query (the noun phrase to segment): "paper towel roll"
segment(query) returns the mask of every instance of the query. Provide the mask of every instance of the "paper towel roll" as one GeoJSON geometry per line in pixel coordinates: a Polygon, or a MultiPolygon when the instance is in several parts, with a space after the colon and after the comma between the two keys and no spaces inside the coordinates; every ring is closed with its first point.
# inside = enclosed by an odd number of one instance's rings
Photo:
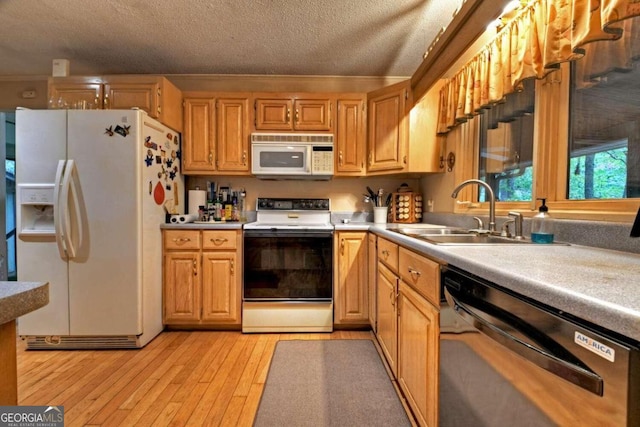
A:
{"type": "Polygon", "coordinates": [[[194,215],[199,215],[199,206],[206,206],[206,191],[202,190],[189,190],[188,195],[189,200],[188,207],[188,213],[194,215]]]}

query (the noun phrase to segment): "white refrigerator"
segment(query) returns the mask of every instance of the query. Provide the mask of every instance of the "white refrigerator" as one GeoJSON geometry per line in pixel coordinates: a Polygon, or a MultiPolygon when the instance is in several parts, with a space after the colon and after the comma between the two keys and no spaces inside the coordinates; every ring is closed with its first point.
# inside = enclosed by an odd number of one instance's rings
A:
{"type": "Polygon", "coordinates": [[[19,109],[16,113],[17,253],[18,280],[50,282],[50,301],[48,305],[18,319],[18,332],[32,349],[137,348],[144,346],[162,331],[162,243],[160,226],[169,214],[184,214],[184,187],[180,167],[180,135],[138,110],[37,110],[19,109]]]}

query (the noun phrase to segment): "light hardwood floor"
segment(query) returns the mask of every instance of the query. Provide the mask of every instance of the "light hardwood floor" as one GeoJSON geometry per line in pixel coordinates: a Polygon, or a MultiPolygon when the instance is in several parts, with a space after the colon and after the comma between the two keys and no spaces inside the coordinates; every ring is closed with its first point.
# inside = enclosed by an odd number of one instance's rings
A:
{"type": "Polygon", "coordinates": [[[24,342],[18,341],[18,396],[20,405],[41,405],[64,406],[65,426],[175,426],[194,425],[251,426],[258,406],[275,346],[278,340],[303,339],[374,339],[370,331],[337,331],[330,334],[243,334],[239,332],[189,331],[163,332],[142,350],[52,351],[26,351],[24,342]]]}

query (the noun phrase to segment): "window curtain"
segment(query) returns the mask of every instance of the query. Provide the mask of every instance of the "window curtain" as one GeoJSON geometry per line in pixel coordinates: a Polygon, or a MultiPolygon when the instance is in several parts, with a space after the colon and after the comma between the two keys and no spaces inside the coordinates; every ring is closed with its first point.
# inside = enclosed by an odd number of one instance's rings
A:
{"type": "MultiPolygon", "coordinates": [[[[521,90],[523,81],[532,78],[542,78],[558,67],[560,63],[582,58],[592,42],[638,37],[625,20],[640,15],[640,0],[531,0],[520,10],[475,57],[447,82],[441,90],[437,132],[444,135],[459,124],[502,101],[506,95],[521,90]]],[[[608,59],[589,53],[601,63],[608,59]]],[[[638,52],[617,54],[625,58],[638,52]]]]}

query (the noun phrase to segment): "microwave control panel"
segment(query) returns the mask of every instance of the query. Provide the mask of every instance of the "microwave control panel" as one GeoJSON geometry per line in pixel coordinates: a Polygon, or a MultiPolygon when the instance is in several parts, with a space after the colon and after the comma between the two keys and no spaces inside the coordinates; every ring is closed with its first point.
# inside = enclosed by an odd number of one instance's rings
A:
{"type": "Polygon", "coordinates": [[[312,170],[312,174],[333,174],[334,168],[333,146],[312,146],[312,165],[311,163],[312,170]]]}

